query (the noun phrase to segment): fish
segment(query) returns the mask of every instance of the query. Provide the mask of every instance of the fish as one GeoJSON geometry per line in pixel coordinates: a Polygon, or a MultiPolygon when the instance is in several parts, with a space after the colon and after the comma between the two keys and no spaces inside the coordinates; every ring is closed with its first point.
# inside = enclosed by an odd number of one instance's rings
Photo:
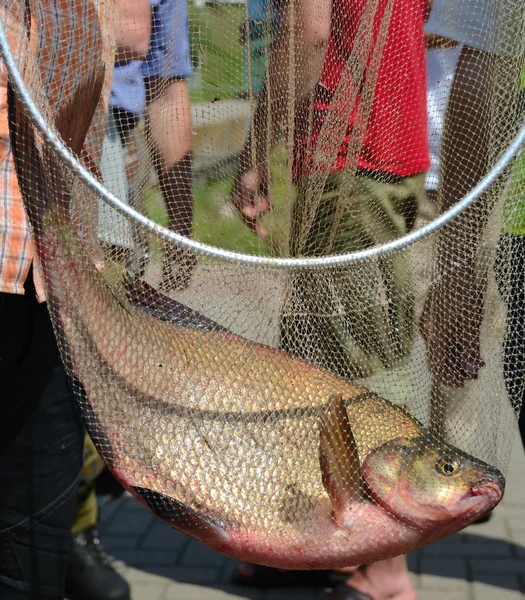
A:
{"type": "MultiPolygon", "coordinates": [[[[93,263],[72,222],[70,204],[79,188],[48,146],[40,142],[23,104],[12,90],[9,95],[10,123],[15,164],[45,280],[47,299],[64,364],[93,442],[115,476],[136,499],[169,525],[230,557],[285,569],[333,569],[368,563],[405,553],[458,531],[493,509],[502,499],[506,480],[498,469],[444,442],[428,431],[410,413],[373,392],[275,348],[244,339],[174,302],[164,310],[160,294],[148,305],[148,288],[142,295],[116,293],[93,263]]],[[[91,76],[81,80],[75,93],[57,109],[54,125],[73,153],[79,154],[101,91],[105,70],[93,64],[91,76]]]]}

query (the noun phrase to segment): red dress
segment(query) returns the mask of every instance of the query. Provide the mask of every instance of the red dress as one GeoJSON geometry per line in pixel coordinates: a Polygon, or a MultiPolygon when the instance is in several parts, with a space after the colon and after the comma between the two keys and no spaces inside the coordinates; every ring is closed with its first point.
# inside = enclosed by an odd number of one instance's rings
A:
{"type": "Polygon", "coordinates": [[[348,167],[392,174],[396,176],[411,176],[425,171],[430,167],[428,140],[426,94],[426,57],[424,26],[428,0],[378,0],[376,14],[366,14],[374,0],[333,0],[330,38],[315,101],[312,133],[308,136],[305,115],[309,111],[300,111],[296,123],[295,156],[295,175],[341,171],[349,161],[348,167]],[[352,76],[346,66],[351,53],[366,66],[352,76]],[[361,146],[358,165],[350,163],[355,160],[356,151],[348,150],[349,143],[353,144],[352,137],[357,137],[357,148],[361,146]],[[373,40],[363,40],[363,35],[373,17],[373,40]],[[368,97],[373,98],[371,108],[366,106],[368,97]],[[379,69],[373,66],[374,59],[380,61],[379,69]],[[347,121],[349,125],[345,132],[343,126],[347,121]],[[387,12],[390,8],[392,12],[389,19],[387,12]],[[385,21],[389,27],[381,26],[385,21]]]}

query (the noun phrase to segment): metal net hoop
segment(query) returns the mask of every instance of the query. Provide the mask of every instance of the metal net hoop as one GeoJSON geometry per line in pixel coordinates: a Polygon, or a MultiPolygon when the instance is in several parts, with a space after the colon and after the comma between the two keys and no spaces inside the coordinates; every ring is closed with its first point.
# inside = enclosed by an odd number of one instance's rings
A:
{"type": "Polygon", "coordinates": [[[364,250],[334,255],[309,258],[286,258],[258,256],[230,251],[188,238],[160,225],[122,201],[109,191],[70,151],[47,123],[26,86],[10,48],[6,35],[4,25],[0,22],[0,54],[6,65],[8,73],[19,96],[35,126],[45,140],[68,169],[107,205],[152,233],[175,245],[192,250],[200,254],[240,264],[288,269],[317,268],[349,265],[386,255],[405,248],[421,240],[438,231],[463,213],[471,206],[497,181],[521,150],[525,142],[525,125],[522,126],[506,150],[485,176],[474,188],[452,207],[421,227],[392,241],[364,250]]]}

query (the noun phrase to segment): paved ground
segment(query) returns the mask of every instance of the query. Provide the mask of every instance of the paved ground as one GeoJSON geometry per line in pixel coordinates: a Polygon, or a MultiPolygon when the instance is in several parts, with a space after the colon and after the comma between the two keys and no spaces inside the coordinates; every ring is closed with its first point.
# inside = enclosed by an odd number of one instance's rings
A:
{"type": "MultiPolygon", "coordinates": [[[[106,548],[117,560],[117,566],[132,585],[132,600],[222,600],[240,598],[259,600],[314,600],[321,590],[310,588],[291,588],[266,591],[235,586],[230,583],[231,575],[236,563],[210,550],[170,528],[151,515],[130,497],[126,497],[103,508],[101,518],[101,535],[106,548]]],[[[410,567],[420,600],[510,600],[525,598],[525,457],[518,441],[514,446],[508,477],[507,493],[489,524],[472,526],[465,531],[410,555],[410,567]]]]}

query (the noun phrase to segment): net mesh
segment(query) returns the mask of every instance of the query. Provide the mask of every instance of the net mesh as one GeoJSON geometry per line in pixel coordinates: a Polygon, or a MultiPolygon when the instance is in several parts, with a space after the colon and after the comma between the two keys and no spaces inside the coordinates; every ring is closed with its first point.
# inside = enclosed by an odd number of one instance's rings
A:
{"type": "MultiPolygon", "coordinates": [[[[521,155],[469,209],[415,242],[362,259],[313,267],[239,261],[172,242],[135,219],[119,213],[87,185],[83,175],[63,165],[53,145],[36,130],[23,93],[11,86],[7,101],[12,148],[60,350],[90,435],[113,473],[144,505],[177,528],[230,555],[285,568],[333,568],[368,562],[402,553],[463,528],[499,503],[525,382],[525,188],[524,159],[521,155]]],[[[194,240],[252,257],[299,258],[333,257],[381,247],[429,223],[461,199],[487,174],[514,138],[522,121],[521,69],[524,63],[524,1],[435,0],[431,9],[425,0],[253,0],[246,3],[173,0],[140,1],[4,0],[1,18],[26,91],[47,123],[109,191],[144,216],[194,240]]]]}

